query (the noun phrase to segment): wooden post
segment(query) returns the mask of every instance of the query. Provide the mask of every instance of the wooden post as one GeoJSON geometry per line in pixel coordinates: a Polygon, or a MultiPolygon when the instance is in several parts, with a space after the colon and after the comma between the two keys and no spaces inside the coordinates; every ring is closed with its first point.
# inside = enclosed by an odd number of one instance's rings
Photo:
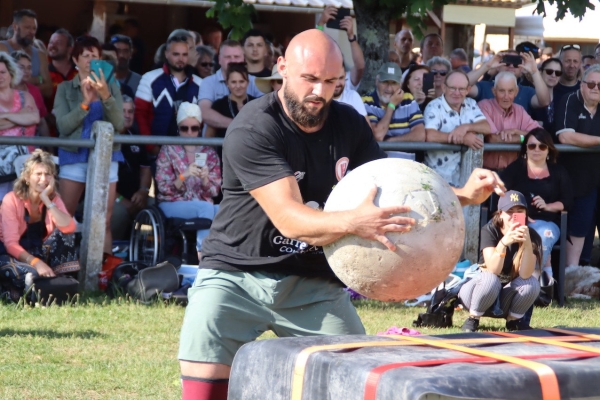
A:
{"type": "Polygon", "coordinates": [[[103,252],[105,237],[107,207],[109,191],[109,172],[111,163],[114,134],[114,129],[111,123],[103,121],[98,121],[93,124],[92,131],[92,137],[96,142],[95,147],[90,150],[88,165],[84,211],[84,222],[80,256],[81,268],[79,275],[82,290],[98,290],[98,273],[102,270],[103,252]]]}
{"type": "MultiPolygon", "coordinates": [[[[468,206],[463,208],[465,223],[465,243],[463,253],[464,258],[468,259],[473,263],[477,262],[479,251],[480,217],[480,205],[475,206],[468,206]]],[[[470,149],[462,153],[460,171],[460,178],[461,188],[466,183],[473,170],[477,168],[481,168],[483,164],[483,148],[475,151],[470,149]]],[[[479,135],[483,139],[483,135],[479,135]]]]}
{"type": "Polygon", "coordinates": [[[514,49],[514,40],[515,28],[513,27],[509,27],[508,30],[508,34],[509,38],[508,47],[510,49],[514,49]]]}

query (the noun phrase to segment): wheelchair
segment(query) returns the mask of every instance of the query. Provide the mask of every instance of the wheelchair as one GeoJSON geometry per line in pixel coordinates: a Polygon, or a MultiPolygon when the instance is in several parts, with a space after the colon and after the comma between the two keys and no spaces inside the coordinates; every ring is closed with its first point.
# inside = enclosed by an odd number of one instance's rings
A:
{"type": "Polygon", "coordinates": [[[139,212],[133,221],[130,239],[129,256],[129,261],[140,261],[151,266],[155,265],[170,257],[180,257],[183,264],[198,264],[196,245],[196,231],[210,228],[212,220],[204,218],[167,218],[158,206],[154,205],[139,212]]]}

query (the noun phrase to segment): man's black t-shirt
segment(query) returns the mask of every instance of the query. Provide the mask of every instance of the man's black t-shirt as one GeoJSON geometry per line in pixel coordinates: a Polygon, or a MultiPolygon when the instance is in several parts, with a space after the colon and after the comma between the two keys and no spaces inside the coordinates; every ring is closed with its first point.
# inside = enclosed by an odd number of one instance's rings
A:
{"type": "MultiPolygon", "coordinates": [[[[144,146],[129,144],[122,144],[121,149],[125,161],[119,163],[119,179],[117,185],[117,192],[125,198],[130,200],[134,193],[140,189],[140,167],[150,167],[150,162],[144,146]]],[[[131,130],[127,130],[126,134],[132,135],[131,130]]]]}
{"type": "Polygon", "coordinates": [[[203,258],[199,268],[228,270],[281,272],[292,275],[329,277],[335,276],[327,263],[321,247],[309,245],[301,241],[283,236],[274,226],[263,210],[249,192],[285,177],[294,176],[298,183],[304,204],[323,207],[332,189],[347,171],[372,160],[387,157],[377,144],[365,119],[350,106],[332,101],[325,125],[317,132],[309,134],[302,131],[285,113],[276,91],[246,104],[229,127],[224,141],[223,154],[223,199],[218,213],[213,221],[209,236],[203,241],[203,258]]]}
{"type": "Polygon", "coordinates": [[[258,72],[253,73],[251,72],[248,73],[256,77],[266,78],[264,77],[270,77],[272,74],[272,70],[265,67],[264,69],[258,72]]]}
{"type": "MultiPolygon", "coordinates": [[[[600,136],[600,113],[591,114],[585,106],[583,97],[580,90],[566,95],[565,95],[557,106],[555,114],[556,130],[556,136],[569,131],[595,136],[600,136]]],[[[572,153],[564,152],[559,155],[558,161],[567,169],[572,182],[573,192],[573,197],[579,197],[587,195],[593,191],[600,187],[600,157],[594,153],[572,153]]]]}
{"type": "MultiPolygon", "coordinates": [[[[481,229],[480,242],[480,250],[479,263],[484,264],[483,249],[490,247],[496,247],[504,235],[491,221],[481,229]]],[[[514,243],[506,248],[506,254],[504,258],[504,262],[501,274],[499,276],[500,280],[504,285],[511,281],[510,277],[513,266],[513,259],[519,248],[519,243],[514,243]]],[[[537,232],[533,229],[529,228],[530,237],[533,244],[537,244],[537,248],[541,250],[541,238],[537,232]]]]}

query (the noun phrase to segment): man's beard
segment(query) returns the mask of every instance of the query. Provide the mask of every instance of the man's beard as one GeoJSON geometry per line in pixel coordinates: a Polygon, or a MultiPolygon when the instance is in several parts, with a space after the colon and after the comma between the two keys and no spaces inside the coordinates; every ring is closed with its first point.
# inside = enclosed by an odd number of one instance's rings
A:
{"type": "Polygon", "coordinates": [[[185,64],[183,67],[179,67],[173,64],[171,64],[167,59],[167,63],[169,67],[170,71],[178,72],[182,72],[185,68],[185,64]]]}
{"type": "Polygon", "coordinates": [[[26,48],[33,44],[33,40],[26,37],[21,37],[20,34],[19,30],[17,28],[16,40],[17,42],[21,47],[26,48]]]}
{"type": "Polygon", "coordinates": [[[380,101],[380,105],[381,104],[387,105],[390,101],[391,97],[391,95],[386,95],[379,92],[377,92],[380,101]]]}
{"type": "Polygon", "coordinates": [[[316,114],[312,114],[306,109],[304,104],[307,100],[305,99],[301,102],[296,99],[291,91],[286,85],[284,89],[284,96],[285,104],[290,113],[290,116],[292,120],[302,127],[313,128],[318,126],[327,118],[330,104],[331,101],[327,102],[323,97],[312,97],[311,95],[310,101],[323,101],[323,106],[316,114]]]}

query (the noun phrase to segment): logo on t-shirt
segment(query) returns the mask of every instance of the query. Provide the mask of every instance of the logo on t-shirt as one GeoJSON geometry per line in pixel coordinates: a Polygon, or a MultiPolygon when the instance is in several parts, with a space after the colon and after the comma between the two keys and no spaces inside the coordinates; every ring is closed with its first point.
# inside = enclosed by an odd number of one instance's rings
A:
{"type": "Polygon", "coordinates": [[[297,181],[298,182],[304,178],[305,174],[305,172],[300,171],[296,171],[294,174],[295,178],[297,181]]]}
{"type": "Polygon", "coordinates": [[[346,174],[349,163],[349,158],[347,157],[342,157],[336,162],[335,171],[337,180],[340,181],[345,175],[346,174]]]}

